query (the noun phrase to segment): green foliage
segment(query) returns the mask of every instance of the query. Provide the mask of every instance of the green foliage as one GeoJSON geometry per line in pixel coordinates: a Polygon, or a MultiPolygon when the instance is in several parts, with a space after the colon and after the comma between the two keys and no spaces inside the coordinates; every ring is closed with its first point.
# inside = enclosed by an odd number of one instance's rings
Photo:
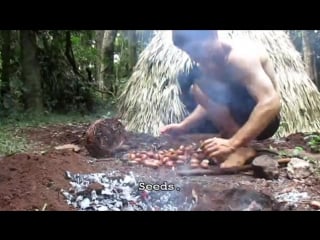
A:
{"type": "MultiPolygon", "coordinates": [[[[114,73],[107,77],[111,79],[106,79],[106,83],[109,93],[107,97],[97,90],[94,79],[98,54],[95,44],[95,35],[93,30],[79,30],[75,31],[57,30],[36,30],[38,53],[38,59],[41,70],[43,101],[46,109],[46,113],[51,113],[55,112],[64,113],[76,111],[83,113],[98,111],[107,105],[116,104],[116,97],[121,90],[124,84],[132,74],[129,68],[129,49],[128,42],[125,31],[120,31],[116,39],[114,53],[118,60],[113,63],[113,69],[114,73]],[[66,55],[66,36],[67,32],[71,32],[71,39],[72,51],[71,55],[74,60],[74,67],[66,55]]],[[[24,104],[27,99],[23,99],[24,85],[22,75],[20,59],[21,55],[19,32],[12,29],[10,71],[10,93],[5,96],[0,96],[0,100],[3,106],[0,110],[0,117],[11,115],[14,117],[20,115],[24,112],[24,104]]],[[[151,39],[154,31],[137,30],[137,53],[140,53],[151,39]]],[[[0,74],[2,60],[0,56],[0,74]]],[[[0,44],[3,42],[0,36],[0,44]]]]}
{"type": "Polygon", "coordinates": [[[42,71],[42,75],[43,81],[42,85],[45,104],[46,107],[49,112],[68,112],[77,110],[83,112],[87,112],[93,110],[94,100],[94,95],[87,70],[88,67],[89,70],[89,65],[93,60],[95,52],[90,47],[88,41],[83,40],[82,36],[88,37],[86,31],[79,31],[71,32],[71,36],[72,50],[69,54],[74,62],[74,67],[71,63],[66,54],[66,31],[48,31],[41,33],[40,37],[43,44],[39,44],[40,48],[40,54],[39,58],[42,71]]]}
{"type": "Polygon", "coordinates": [[[28,145],[26,141],[23,137],[18,136],[17,131],[18,133],[18,129],[11,127],[5,126],[1,126],[0,129],[0,155],[5,155],[17,153],[22,152],[24,152],[28,150],[28,145]]]}
{"type": "Polygon", "coordinates": [[[92,36],[92,34],[89,34],[88,31],[79,31],[77,32],[73,32],[72,36],[71,37],[72,44],[75,58],[77,61],[79,68],[79,69],[84,75],[88,73],[85,72],[86,68],[93,69],[94,69],[95,65],[95,61],[97,56],[97,50],[95,47],[94,42],[92,36]]]}
{"type": "Polygon", "coordinates": [[[298,147],[294,147],[296,148],[294,149],[292,154],[294,154],[292,155],[296,157],[300,156],[300,155],[304,150],[304,148],[300,146],[296,146],[298,147]]]}
{"type": "Polygon", "coordinates": [[[113,117],[115,112],[112,108],[108,108],[108,111],[104,110],[93,114],[83,115],[77,112],[73,112],[68,114],[44,114],[44,115],[35,117],[34,115],[26,113],[17,113],[13,114],[9,117],[0,121],[0,155],[5,155],[29,151],[31,151],[33,142],[27,141],[23,135],[23,129],[30,127],[39,127],[46,126],[54,124],[65,124],[88,123],[93,122],[94,120],[105,117],[113,117]]]}
{"type": "Polygon", "coordinates": [[[308,141],[307,144],[310,148],[312,152],[316,153],[320,153],[320,135],[318,134],[312,134],[307,137],[308,141]]]}

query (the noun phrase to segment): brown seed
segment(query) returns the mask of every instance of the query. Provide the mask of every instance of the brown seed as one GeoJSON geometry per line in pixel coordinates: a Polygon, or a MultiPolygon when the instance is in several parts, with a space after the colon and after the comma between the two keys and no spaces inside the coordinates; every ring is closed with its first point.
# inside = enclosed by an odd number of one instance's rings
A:
{"type": "Polygon", "coordinates": [[[208,168],[208,163],[202,161],[200,164],[201,167],[204,168],[208,168]]]}
{"type": "Polygon", "coordinates": [[[160,154],[163,155],[164,153],[165,152],[161,150],[157,152],[160,154]]]}
{"type": "Polygon", "coordinates": [[[183,161],[183,162],[187,161],[187,157],[185,156],[178,156],[178,160],[176,161],[183,161]]]}
{"type": "Polygon", "coordinates": [[[141,154],[141,158],[142,160],[146,160],[148,158],[147,154],[141,154]]]}
{"type": "Polygon", "coordinates": [[[152,151],[148,151],[150,152],[147,152],[147,156],[151,158],[155,157],[154,156],[154,153],[152,151]]]}
{"type": "Polygon", "coordinates": [[[198,159],[192,158],[190,161],[191,164],[199,164],[200,162],[198,159]]]}
{"type": "Polygon", "coordinates": [[[136,158],[136,154],[133,154],[133,153],[129,155],[129,158],[132,160],[136,158]]]}
{"type": "Polygon", "coordinates": [[[191,163],[190,166],[192,168],[199,168],[200,165],[196,163],[191,163]]]}
{"type": "Polygon", "coordinates": [[[185,146],[183,145],[182,145],[178,148],[183,151],[185,150],[185,146]]]}
{"type": "Polygon", "coordinates": [[[193,149],[193,146],[189,145],[186,147],[185,146],[185,150],[190,151],[194,150],[193,149]]]}
{"type": "Polygon", "coordinates": [[[133,159],[133,160],[137,162],[141,162],[143,160],[140,158],[135,157],[137,158],[133,159]]]}
{"type": "Polygon", "coordinates": [[[163,158],[162,162],[165,163],[171,160],[170,159],[169,157],[163,157],[163,158]]]}
{"type": "Polygon", "coordinates": [[[175,152],[175,149],[171,148],[168,150],[171,152],[175,152]]]}
{"type": "Polygon", "coordinates": [[[159,166],[154,160],[150,159],[145,159],[147,160],[143,160],[145,161],[143,162],[145,166],[151,167],[154,168],[158,168],[159,166]]]}
{"type": "Polygon", "coordinates": [[[164,164],[168,167],[172,167],[173,166],[173,162],[172,161],[168,161],[164,164]]]}
{"type": "Polygon", "coordinates": [[[179,150],[176,151],[176,154],[179,155],[184,155],[184,151],[179,149],[179,150]]]}
{"type": "Polygon", "coordinates": [[[158,159],[160,159],[160,155],[157,153],[154,154],[154,159],[160,160],[158,159]]]}
{"type": "Polygon", "coordinates": [[[176,161],[178,159],[178,155],[174,154],[173,153],[170,157],[170,158],[172,161],[176,161]]]}
{"type": "Polygon", "coordinates": [[[162,163],[160,160],[153,159],[155,160],[153,160],[155,164],[159,166],[163,164],[162,163]]]}

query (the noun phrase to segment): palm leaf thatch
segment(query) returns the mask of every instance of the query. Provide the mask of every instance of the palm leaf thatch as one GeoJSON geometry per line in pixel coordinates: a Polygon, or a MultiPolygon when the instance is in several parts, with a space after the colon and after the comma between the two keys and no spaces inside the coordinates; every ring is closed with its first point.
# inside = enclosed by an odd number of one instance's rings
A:
{"type": "MultiPolygon", "coordinates": [[[[132,74],[119,98],[119,112],[121,117],[124,121],[128,130],[158,135],[160,127],[169,123],[179,122],[184,119],[188,112],[180,97],[181,90],[178,81],[179,74],[188,74],[194,65],[189,56],[174,46],[171,39],[171,31],[159,31],[141,54],[132,74]]],[[[283,136],[297,132],[312,132],[317,131],[320,127],[320,94],[314,84],[308,76],[305,70],[304,64],[300,55],[291,42],[287,33],[284,31],[220,31],[220,37],[229,39],[238,38],[248,38],[264,45],[274,63],[282,99],[282,123],[280,128],[277,133],[277,136],[283,136]]]]}

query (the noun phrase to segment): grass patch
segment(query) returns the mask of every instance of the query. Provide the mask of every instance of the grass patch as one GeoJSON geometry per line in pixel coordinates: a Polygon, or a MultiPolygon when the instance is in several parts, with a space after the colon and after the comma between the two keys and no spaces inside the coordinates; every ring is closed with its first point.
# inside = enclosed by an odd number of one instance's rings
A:
{"type": "Polygon", "coordinates": [[[28,151],[31,147],[28,142],[21,133],[21,130],[28,127],[39,127],[51,125],[60,124],[64,125],[67,124],[86,123],[91,122],[97,119],[105,117],[108,118],[114,115],[114,111],[105,111],[107,112],[93,114],[89,115],[84,115],[77,113],[63,114],[49,114],[35,117],[34,115],[28,114],[21,114],[9,117],[0,121],[0,155],[5,155],[19,153],[28,151]]]}

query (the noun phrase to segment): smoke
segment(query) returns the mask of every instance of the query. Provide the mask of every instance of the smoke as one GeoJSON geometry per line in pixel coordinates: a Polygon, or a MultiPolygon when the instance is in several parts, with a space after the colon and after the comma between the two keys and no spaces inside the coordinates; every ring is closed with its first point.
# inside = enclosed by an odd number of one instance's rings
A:
{"type": "MultiPolygon", "coordinates": [[[[233,80],[229,73],[223,74],[223,79],[215,79],[215,75],[210,73],[216,68],[216,57],[221,55],[224,60],[224,56],[219,53],[217,54],[213,51],[220,51],[219,44],[215,46],[215,41],[211,31],[191,30],[184,30],[180,31],[173,31],[172,38],[175,45],[189,55],[191,59],[201,65],[196,65],[188,74],[184,73],[180,75],[178,81],[182,91],[181,99],[190,113],[196,108],[197,104],[191,92],[191,88],[193,84],[197,84],[205,95],[216,104],[220,104],[228,107],[236,122],[241,125],[247,121],[249,116],[255,105],[255,101],[251,96],[246,88],[241,84],[233,80]]],[[[193,131],[203,133],[217,133],[217,128],[207,119],[200,123],[193,131]]],[[[213,114],[217,114],[217,113],[212,109],[213,114]]]]}

